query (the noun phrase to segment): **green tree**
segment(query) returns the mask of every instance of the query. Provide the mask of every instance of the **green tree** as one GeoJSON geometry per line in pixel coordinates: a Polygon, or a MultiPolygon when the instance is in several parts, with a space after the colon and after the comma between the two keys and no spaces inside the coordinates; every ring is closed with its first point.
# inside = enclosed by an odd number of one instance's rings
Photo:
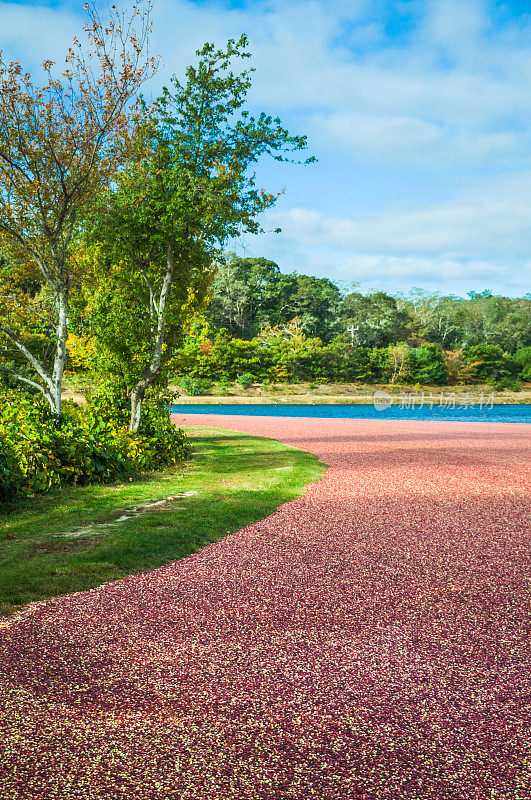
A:
{"type": "Polygon", "coordinates": [[[494,384],[499,381],[505,379],[514,379],[518,373],[519,369],[519,365],[510,354],[504,353],[502,349],[499,345],[482,344],[470,347],[466,353],[468,362],[475,364],[474,371],[474,377],[479,380],[494,384]]]}
{"type": "Polygon", "coordinates": [[[459,335],[462,329],[459,315],[467,301],[462,298],[454,296],[443,296],[439,293],[433,293],[417,288],[413,288],[406,297],[399,295],[397,299],[399,309],[405,312],[409,318],[409,327],[412,333],[418,340],[437,343],[444,347],[450,347],[459,341],[459,335]]]}
{"type": "Polygon", "coordinates": [[[131,162],[117,179],[115,190],[107,196],[105,212],[93,228],[93,236],[111,250],[116,258],[129,266],[131,278],[138,290],[138,297],[150,319],[150,330],[145,358],[131,390],[131,431],[139,427],[145,391],[160,377],[170,351],[167,339],[168,318],[173,309],[184,307],[192,284],[206,286],[213,263],[226,240],[243,232],[259,233],[263,230],[255,217],[275,204],[277,196],[256,187],[256,175],[250,171],[262,156],[271,156],[278,161],[290,160],[291,153],[306,148],[306,136],[291,136],[279,121],[263,113],[254,119],[244,107],[253,69],[232,72],[233,62],[249,58],[246,36],[237,42],[231,39],[222,51],[207,43],[198,53],[198,63],[186,69],[186,81],[182,84],[175,76],[155,104],[149,120],[138,128],[131,162]]]}
{"type": "Polygon", "coordinates": [[[212,285],[212,298],[208,313],[213,323],[218,327],[225,327],[230,331],[250,338],[258,334],[262,328],[288,324],[295,317],[305,334],[329,340],[338,324],[339,289],[328,279],[291,273],[283,274],[276,263],[263,258],[240,258],[231,253],[229,259],[219,267],[212,285]]]}
{"type": "Polygon", "coordinates": [[[439,344],[427,343],[422,346],[412,350],[412,361],[411,372],[412,380],[424,384],[447,385],[449,377],[442,349],[439,344]]]}
{"type": "Polygon", "coordinates": [[[404,343],[400,343],[389,347],[387,351],[388,355],[388,362],[390,375],[390,379],[392,383],[408,382],[411,378],[412,374],[412,350],[404,343]]]}
{"type": "Polygon", "coordinates": [[[297,318],[303,331],[307,336],[318,337],[327,343],[341,328],[339,317],[339,311],[341,296],[338,288],[330,279],[303,275],[285,276],[292,279],[292,291],[287,304],[288,310],[287,315],[290,319],[297,318]]]}
{"type": "Polygon", "coordinates": [[[395,298],[383,292],[375,292],[364,296],[358,292],[354,292],[343,297],[341,305],[341,318],[345,331],[349,334],[352,345],[367,347],[382,347],[406,340],[410,332],[409,322],[407,313],[399,309],[395,298]]]}
{"type": "Polygon", "coordinates": [[[240,273],[238,262],[234,257],[230,259],[222,259],[214,277],[210,290],[211,300],[208,311],[210,317],[219,328],[226,328],[232,332],[246,333],[249,326],[253,297],[249,286],[242,277],[240,273]]]}
{"type": "Polygon", "coordinates": [[[515,355],[515,361],[519,366],[521,379],[526,382],[531,382],[531,346],[529,347],[525,347],[518,350],[515,355]]]}

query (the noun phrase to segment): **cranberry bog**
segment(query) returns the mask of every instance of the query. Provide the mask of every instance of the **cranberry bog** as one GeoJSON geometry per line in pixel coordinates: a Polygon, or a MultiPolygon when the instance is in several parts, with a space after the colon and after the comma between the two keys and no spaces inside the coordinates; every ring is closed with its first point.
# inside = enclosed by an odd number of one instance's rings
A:
{"type": "Polygon", "coordinates": [[[267,517],[168,565],[27,609],[1,631],[2,702],[2,800],[95,799],[257,800],[523,800],[531,795],[530,717],[531,675],[528,644],[530,626],[529,479],[529,425],[509,424],[203,416],[179,416],[178,423],[214,425],[273,438],[318,455],[329,466],[323,478],[267,517]]]}

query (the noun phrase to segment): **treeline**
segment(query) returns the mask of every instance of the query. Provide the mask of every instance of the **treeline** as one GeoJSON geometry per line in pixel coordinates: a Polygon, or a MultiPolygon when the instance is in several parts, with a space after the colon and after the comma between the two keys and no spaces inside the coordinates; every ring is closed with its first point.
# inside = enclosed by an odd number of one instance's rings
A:
{"type": "Polygon", "coordinates": [[[262,258],[240,258],[230,253],[218,267],[210,289],[210,301],[203,315],[196,318],[185,339],[184,346],[170,361],[175,381],[185,375],[205,381],[253,381],[395,383],[417,383],[427,385],[445,385],[487,383],[502,388],[518,388],[521,381],[531,381],[531,296],[514,299],[493,295],[489,292],[469,293],[468,297],[447,296],[415,289],[408,294],[392,295],[379,291],[366,294],[341,288],[328,279],[296,274],[283,274],[275,263],[262,258]]]}
{"type": "Polygon", "coordinates": [[[210,381],[239,381],[243,384],[253,382],[300,382],[417,383],[423,385],[490,384],[499,389],[518,389],[522,381],[531,381],[531,347],[521,348],[513,355],[506,352],[498,345],[482,344],[459,350],[446,350],[436,343],[425,342],[415,346],[403,342],[385,347],[356,347],[339,336],[326,344],[319,338],[307,337],[296,321],[283,326],[267,327],[250,340],[233,337],[226,329],[217,331],[205,320],[198,322],[186,339],[183,348],[172,358],[171,367],[176,383],[185,375],[203,381],[201,393],[208,393],[210,381]]]}
{"type": "Polygon", "coordinates": [[[426,343],[438,344],[445,349],[465,349],[478,345],[499,345],[503,352],[514,354],[520,349],[531,345],[531,295],[515,299],[493,295],[488,290],[481,293],[470,292],[466,298],[414,289],[407,294],[391,295],[380,290],[364,295],[354,290],[344,290],[328,279],[296,274],[283,274],[276,263],[262,258],[241,258],[230,256],[219,266],[211,287],[211,301],[206,315],[214,330],[227,330],[232,336],[242,339],[253,339],[266,327],[284,326],[296,318],[301,331],[308,337],[318,337],[325,345],[336,339],[357,347],[380,348],[403,342],[413,347],[426,343]]]}

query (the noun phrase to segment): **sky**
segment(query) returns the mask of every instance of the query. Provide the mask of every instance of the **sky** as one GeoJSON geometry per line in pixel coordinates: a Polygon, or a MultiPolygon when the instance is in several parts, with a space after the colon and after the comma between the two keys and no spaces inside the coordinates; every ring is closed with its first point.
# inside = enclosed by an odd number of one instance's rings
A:
{"type": "MultiPolygon", "coordinates": [[[[148,90],[155,92],[175,73],[180,76],[204,41],[223,42],[247,33],[256,70],[249,100],[253,110],[279,116],[292,133],[306,134],[318,164],[305,166],[271,163],[259,165],[258,182],[272,192],[284,190],[275,208],[262,217],[267,232],[279,226],[283,232],[243,237],[230,246],[239,255],[276,260],[283,272],[293,271],[327,277],[346,287],[356,281],[362,291],[406,292],[414,287],[457,295],[486,290],[516,297],[531,291],[531,0],[195,0],[155,0],[153,51],[162,54],[161,69],[148,90]]],[[[5,60],[18,59],[32,71],[45,57],[59,60],[83,21],[82,2],[0,2],[0,49],[5,60]]]]}

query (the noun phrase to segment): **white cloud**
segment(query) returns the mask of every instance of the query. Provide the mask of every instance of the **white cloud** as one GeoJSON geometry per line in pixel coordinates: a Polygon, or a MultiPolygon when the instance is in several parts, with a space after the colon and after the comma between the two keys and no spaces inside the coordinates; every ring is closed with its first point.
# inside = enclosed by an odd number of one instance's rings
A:
{"type": "Polygon", "coordinates": [[[352,150],[358,160],[360,155],[373,156],[377,154],[393,159],[403,153],[431,150],[440,143],[443,133],[436,124],[413,117],[368,117],[355,112],[337,112],[333,112],[324,119],[317,120],[317,127],[321,126],[322,136],[333,140],[352,150]]]}
{"type": "Polygon", "coordinates": [[[25,5],[0,1],[0,48],[6,60],[21,60],[26,68],[33,69],[48,57],[59,62],[63,61],[66,49],[73,37],[80,29],[80,17],[68,8],[57,8],[39,4],[25,5]]]}
{"type": "Polygon", "coordinates": [[[530,252],[531,175],[527,174],[517,182],[492,181],[478,185],[475,192],[445,203],[414,208],[402,207],[388,207],[376,212],[343,218],[328,216],[317,210],[299,207],[283,212],[271,212],[268,217],[268,225],[282,227],[284,237],[305,246],[331,246],[336,248],[353,249],[360,253],[397,253],[405,255],[442,256],[485,259],[490,258],[518,259],[526,257],[530,252]]]}
{"type": "Polygon", "coordinates": [[[420,207],[387,207],[375,212],[348,217],[335,217],[307,207],[295,207],[285,211],[271,211],[267,216],[267,228],[282,227],[282,235],[266,235],[262,241],[248,240],[255,255],[260,252],[277,261],[287,270],[310,271],[344,281],[360,281],[365,288],[372,286],[395,291],[412,285],[454,293],[487,288],[515,295],[528,292],[531,267],[529,224],[531,201],[531,172],[516,178],[483,180],[459,199],[420,207]]]}
{"type": "Polygon", "coordinates": [[[293,271],[330,278],[344,287],[356,282],[362,291],[375,289],[393,293],[417,287],[446,294],[464,295],[468,292],[489,289],[495,293],[520,296],[529,291],[529,282],[524,278],[531,272],[531,260],[496,264],[487,260],[451,258],[440,256],[429,257],[399,256],[377,253],[367,254],[330,247],[306,247],[294,244],[288,239],[267,237],[265,241],[247,241],[245,249],[233,248],[239,255],[254,256],[264,256],[282,265],[284,273],[293,271]]]}
{"type": "MultiPolygon", "coordinates": [[[[397,146],[397,159],[426,145],[443,152],[449,140],[480,137],[484,142],[504,143],[517,126],[531,127],[531,54],[528,45],[531,28],[489,31],[486,4],[478,0],[439,0],[417,4],[418,27],[406,49],[381,39],[381,27],[373,22],[381,6],[375,2],[339,2],[332,0],[258,0],[244,9],[217,2],[199,4],[182,0],[158,0],[155,6],[154,49],[163,53],[162,82],[172,72],[180,73],[204,40],[221,42],[246,30],[250,38],[257,72],[254,79],[253,100],[288,113],[307,113],[308,124],[356,154],[361,142],[372,142],[366,153],[387,151],[397,146]],[[357,30],[362,40],[380,42],[380,46],[352,49],[357,30]]],[[[76,26],[76,18],[69,8],[0,2],[0,47],[31,62],[64,51],[76,26]]],[[[490,144],[482,149],[486,157],[498,149],[490,144]]]]}

